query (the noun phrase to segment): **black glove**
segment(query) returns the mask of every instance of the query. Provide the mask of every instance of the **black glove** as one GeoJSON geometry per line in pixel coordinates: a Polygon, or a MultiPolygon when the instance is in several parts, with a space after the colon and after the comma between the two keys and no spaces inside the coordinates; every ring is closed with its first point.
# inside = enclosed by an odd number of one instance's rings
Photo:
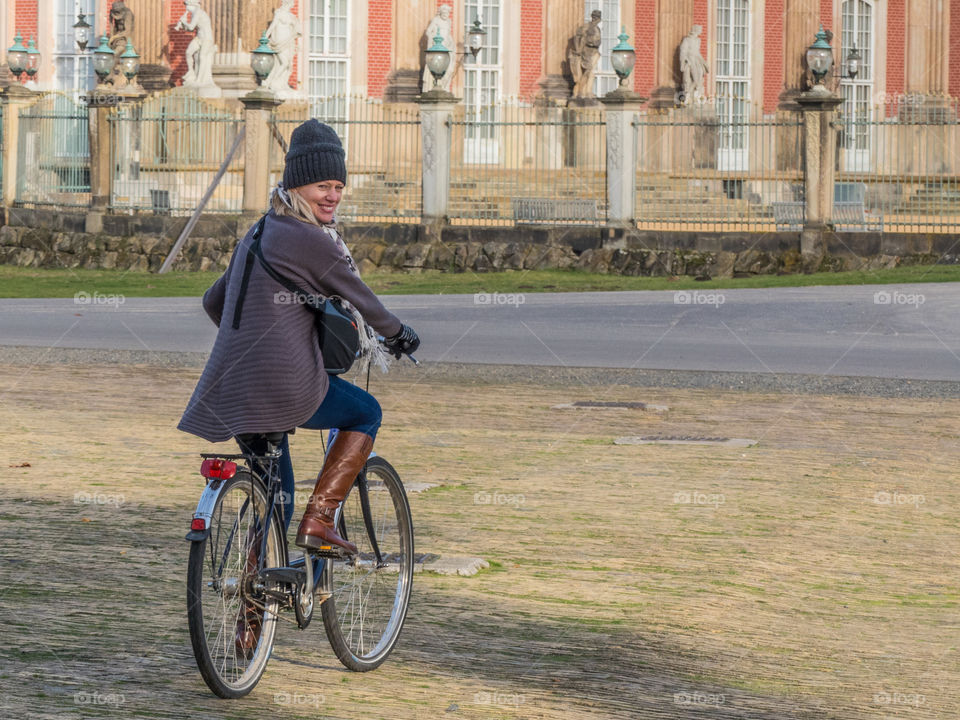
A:
{"type": "Polygon", "coordinates": [[[397,334],[389,338],[385,338],[384,343],[388,351],[398,359],[404,354],[410,354],[416,351],[420,344],[420,340],[414,329],[402,323],[401,329],[397,334]]]}

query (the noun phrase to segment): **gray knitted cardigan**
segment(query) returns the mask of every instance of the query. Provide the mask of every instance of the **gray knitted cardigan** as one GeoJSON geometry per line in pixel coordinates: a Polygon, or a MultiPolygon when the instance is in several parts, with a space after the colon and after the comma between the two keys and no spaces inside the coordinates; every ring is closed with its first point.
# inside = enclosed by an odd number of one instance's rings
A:
{"type": "MultiPolygon", "coordinates": [[[[258,262],[253,265],[239,328],[232,329],[234,310],[240,287],[247,249],[252,242],[253,226],[236,248],[226,271],[205,293],[202,306],[219,329],[210,357],[177,428],[213,442],[225,441],[239,434],[290,430],[313,416],[328,390],[329,380],[323,368],[312,311],[304,305],[281,301],[288,297],[283,287],[268,276],[258,262]]],[[[276,271],[309,292],[340,296],[355,305],[369,325],[387,338],[400,331],[401,321],[386,309],[355,271],[352,259],[325,230],[290,217],[277,216],[271,211],[267,216],[261,240],[263,255],[276,271]]]]}

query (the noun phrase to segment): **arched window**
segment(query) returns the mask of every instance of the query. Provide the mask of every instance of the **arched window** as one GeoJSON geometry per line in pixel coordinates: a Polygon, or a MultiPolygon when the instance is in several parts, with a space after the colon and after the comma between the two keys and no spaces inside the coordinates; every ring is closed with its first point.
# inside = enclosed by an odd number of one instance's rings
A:
{"type": "Polygon", "coordinates": [[[82,53],[76,44],[73,27],[80,13],[85,13],[87,22],[91,25],[95,25],[96,0],[58,0],[56,6],[54,59],[57,90],[84,92],[94,87],[94,75],[90,48],[99,46],[99,38],[91,29],[91,38],[86,52],[82,53]]]}
{"type": "Polygon", "coordinates": [[[347,118],[348,111],[349,19],[349,0],[310,0],[308,38],[308,94],[311,116],[332,125],[342,137],[345,130],[343,123],[347,118]]]}
{"type": "Polygon", "coordinates": [[[468,163],[499,163],[499,133],[497,127],[489,123],[497,123],[502,89],[502,36],[503,0],[466,0],[464,7],[464,38],[475,18],[479,18],[486,32],[483,47],[476,59],[468,58],[464,64],[464,100],[466,120],[478,124],[465,126],[464,161],[468,163]]]}
{"type": "Polygon", "coordinates": [[[842,169],[849,171],[865,171],[870,169],[870,121],[872,116],[874,37],[874,5],[867,0],[845,0],[842,5],[841,53],[844,58],[855,44],[861,56],[860,69],[855,79],[842,79],[841,91],[845,101],[840,109],[847,124],[841,140],[842,169]]]}
{"type": "Polygon", "coordinates": [[[600,27],[602,36],[600,57],[596,67],[594,79],[594,92],[597,97],[601,97],[605,94],[615,89],[619,83],[618,79],[611,63],[610,54],[613,47],[617,45],[621,27],[620,0],[586,0],[584,21],[590,21],[592,11],[597,10],[601,11],[601,22],[600,27]]]}
{"type": "Polygon", "coordinates": [[[749,67],[750,11],[748,0],[717,0],[716,45],[716,66],[715,85],[719,131],[718,166],[720,170],[746,170],[748,165],[749,134],[747,125],[750,94],[749,67]]]}

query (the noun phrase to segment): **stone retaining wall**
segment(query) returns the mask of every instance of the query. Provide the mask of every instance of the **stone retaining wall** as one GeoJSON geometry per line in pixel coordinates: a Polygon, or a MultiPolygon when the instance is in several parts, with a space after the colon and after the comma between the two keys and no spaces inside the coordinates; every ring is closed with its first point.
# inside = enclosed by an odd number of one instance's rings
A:
{"type": "MultiPolygon", "coordinates": [[[[799,233],[656,233],[593,227],[555,228],[498,228],[430,227],[415,225],[347,225],[343,231],[361,270],[384,269],[415,272],[425,269],[479,272],[514,269],[576,268],[603,273],[654,276],[683,275],[721,277],[830,270],[865,269],[924,263],[958,263],[955,235],[828,234],[825,255],[801,255],[799,233]]],[[[0,227],[0,264],[34,267],[158,270],[187,219],[150,216],[105,216],[103,233],[82,233],[83,215],[14,209],[10,211],[11,224],[0,227]]],[[[181,270],[216,270],[226,268],[235,243],[257,218],[206,216],[199,222],[174,267],[181,270]]]]}

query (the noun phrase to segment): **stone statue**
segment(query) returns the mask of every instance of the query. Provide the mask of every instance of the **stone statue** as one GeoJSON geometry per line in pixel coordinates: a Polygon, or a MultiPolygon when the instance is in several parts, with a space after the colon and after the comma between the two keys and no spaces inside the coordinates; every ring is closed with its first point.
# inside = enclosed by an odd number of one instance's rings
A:
{"type": "MultiPolygon", "coordinates": [[[[182,86],[202,88],[212,91],[219,91],[214,82],[212,74],[214,56],[217,51],[210,16],[199,6],[199,0],[187,0],[185,12],[176,25],[175,30],[195,31],[196,35],[191,41],[186,50],[186,57],[188,69],[182,78],[182,86]]],[[[200,95],[219,95],[219,92],[208,92],[200,95]]]]}
{"type": "Polygon", "coordinates": [[[600,55],[600,46],[602,37],[600,28],[601,14],[600,10],[594,10],[591,14],[591,20],[584,23],[577,29],[568,52],[568,61],[574,81],[573,98],[594,98],[593,87],[594,70],[600,55]]]}
{"type": "Polygon", "coordinates": [[[705,76],[708,72],[707,64],[700,52],[702,25],[693,25],[690,32],[681,43],[679,49],[683,91],[683,105],[689,105],[691,101],[702,102],[705,94],[705,76]]]}
{"type": "MultiPolygon", "coordinates": [[[[451,61],[445,73],[438,82],[436,87],[449,93],[456,65],[453,59],[456,54],[456,46],[452,33],[451,10],[449,5],[440,5],[435,16],[431,20],[425,31],[428,49],[434,45],[434,39],[437,35],[441,36],[444,47],[451,52],[451,61]]],[[[422,92],[427,92],[434,89],[434,78],[428,67],[425,66],[422,73],[422,92]]]]}
{"type": "Polygon", "coordinates": [[[128,39],[132,39],[132,34],[134,27],[134,14],[125,4],[124,0],[116,0],[112,5],[109,13],[110,33],[108,44],[114,51],[116,55],[116,64],[112,73],[104,82],[115,86],[122,86],[127,84],[126,78],[121,71],[120,64],[120,57],[126,49],[128,39]]]}
{"type": "Polygon", "coordinates": [[[295,52],[296,40],[300,35],[298,18],[291,12],[296,0],[282,0],[280,7],[275,10],[273,18],[266,32],[266,36],[269,41],[271,49],[275,51],[275,65],[263,84],[267,88],[279,95],[286,95],[290,94],[289,82],[292,71],[292,65],[295,52]]]}

